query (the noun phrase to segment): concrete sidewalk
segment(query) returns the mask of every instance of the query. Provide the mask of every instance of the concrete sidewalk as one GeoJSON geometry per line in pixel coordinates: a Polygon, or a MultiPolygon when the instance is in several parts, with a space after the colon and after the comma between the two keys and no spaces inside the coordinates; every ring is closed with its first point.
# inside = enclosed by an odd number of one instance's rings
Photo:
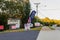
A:
{"type": "Polygon", "coordinates": [[[41,30],[37,38],[37,40],[60,40],[60,31],[58,30],[51,30],[47,31],[41,30]]]}

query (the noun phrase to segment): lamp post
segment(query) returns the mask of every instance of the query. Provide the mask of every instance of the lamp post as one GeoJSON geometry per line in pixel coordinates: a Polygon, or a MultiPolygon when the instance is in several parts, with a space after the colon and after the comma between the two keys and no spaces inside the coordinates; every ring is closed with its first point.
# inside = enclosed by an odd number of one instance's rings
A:
{"type": "Polygon", "coordinates": [[[34,3],[36,6],[36,11],[38,17],[38,7],[40,3],[34,3]]]}
{"type": "MultiPolygon", "coordinates": [[[[38,16],[38,7],[40,3],[34,3],[36,6],[36,14],[37,12],[36,16],[38,16]]],[[[39,27],[40,25],[39,21],[38,23],[38,18],[37,21],[35,24],[36,27],[39,27]]]]}

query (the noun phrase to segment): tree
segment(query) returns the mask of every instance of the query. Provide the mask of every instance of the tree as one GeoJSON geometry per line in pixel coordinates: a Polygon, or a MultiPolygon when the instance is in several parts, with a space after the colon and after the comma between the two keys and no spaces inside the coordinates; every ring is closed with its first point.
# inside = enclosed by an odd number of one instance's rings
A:
{"type": "Polygon", "coordinates": [[[10,0],[12,1],[5,0],[7,1],[3,0],[4,1],[1,0],[0,5],[1,3],[0,7],[1,11],[5,13],[12,14],[13,17],[15,15],[13,14],[18,14],[24,18],[28,17],[30,12],[30,5],[29,0],[16,0],[14,1],[10,0]]]}
{"type": "Polygon", "coordinates": [[[27,23],[27,20],[28,20],[29,14],[30,13],[30,3],[29,0],[10,0],[9,2],[8,0],[0,0],[0,13],[1,15],[6,14],[6,15],[2,16],[0,19],[2,19],[2,18],[5,19],[5,17],[4,16],[7,16],[6,18],[6,20],[11,17],[11,18],[20,18],[23,25],[24,23],[27,23]],[[7,16],[8,15],[8,16],[7,16]],[[3,17],[4,17],[4,18],[3,17]]]}

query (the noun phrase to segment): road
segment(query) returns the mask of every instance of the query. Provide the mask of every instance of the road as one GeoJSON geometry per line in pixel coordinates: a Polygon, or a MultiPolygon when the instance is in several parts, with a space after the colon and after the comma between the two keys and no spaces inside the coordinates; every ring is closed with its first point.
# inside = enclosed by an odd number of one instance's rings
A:
{"type": "Polygon", "coordinates": [[[26,31],[24,32],[16,32],[4,33],[0,33],[0,40],[36,40],[36,39],[38,35],[39,31],[26,31]]]}

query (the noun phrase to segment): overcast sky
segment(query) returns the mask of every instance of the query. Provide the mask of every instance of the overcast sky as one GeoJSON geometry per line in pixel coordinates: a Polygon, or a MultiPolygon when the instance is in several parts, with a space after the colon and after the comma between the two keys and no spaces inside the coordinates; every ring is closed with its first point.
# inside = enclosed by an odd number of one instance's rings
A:
{"type": "Polygon", "coordinates": [[[30,0],[32,10],[36,10],[36,5],[33,3],[40,3],[38,9],[39,7],[38,12],[38,16],[41,18],[49,17],[51,19],[60,19],[60,0],[30,0]]]}

